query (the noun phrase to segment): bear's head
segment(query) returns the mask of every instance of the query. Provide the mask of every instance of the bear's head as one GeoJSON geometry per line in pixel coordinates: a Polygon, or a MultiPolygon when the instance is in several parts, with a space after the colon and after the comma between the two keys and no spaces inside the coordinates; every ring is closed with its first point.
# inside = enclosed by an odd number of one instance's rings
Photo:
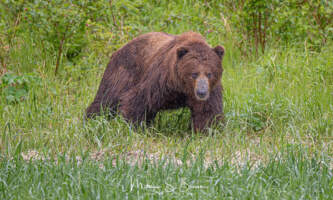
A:
{"type": "Polygon", "coordinates": [[[221,84],[221,79],[223,70],[222,65],[222,60],[224,53],[224,48],[221,46],[216,46],[215,48],[211,48],[207,45],[203,43],[192,43],[194,44],[178,47],[176,51],[177,53],[177,60],[176,71],[178,79],[180,79],[183,92],[188,96],[190,96],[200,101],[204,101],[208,99],[211,91],[215,88],[217,84],[221,84]]]}

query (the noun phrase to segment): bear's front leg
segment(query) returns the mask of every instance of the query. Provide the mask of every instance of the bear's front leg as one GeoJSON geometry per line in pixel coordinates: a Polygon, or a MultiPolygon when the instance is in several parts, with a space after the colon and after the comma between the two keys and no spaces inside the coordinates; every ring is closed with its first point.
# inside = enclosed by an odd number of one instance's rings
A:
{"type": "Polygon", "coordinates": [[[147,94],[143,88],[143,90],[137,89],[139,88],[134,88],[129,91],[122,96],[120,101],[119,110],[121,114],[126,120],[135,124],[139,124],[143,121],[147,121],[147,123],[149,123],[155,118],[157,111],[154,112],[152,108],[154,108],[155,104],[151,104],[153,103],[147,99],[147,94]]]}
{"type": "Polygon", "coordinates": [[[189,106],[191,110],[191,112],[192,124],[195,131],[203,131],[208,127],[214,122],[222,122],[223,120],[223,110],[222,95],[222,91],[221,87],[218,87],[211,93],[209,98],[205,101],[199,101],[195,99],[189,101],[189,106]]]}
{"type": "Polygon", "coordinates": [[[144,97],[134,90],[130,90],[125,94],[121,97],[121,99],[119,107],[119,111],[124,118],[126,120],[132,123],[138,123],[138,124],[144,120],[145,116],[146,106],[145,107],[144,97]]]}
{"type": "Polygon", "coordinates": [[[205,129],[212,125],[213,122],[221,122],[223,119],[223,115],[222,113],[218,114],[217,113],[204,111],[205,112],[200,111],[194,112],[192,110],[192,125],[194,129],[194,131],[198,132],[199,131],[205,131],[205,129]]]}

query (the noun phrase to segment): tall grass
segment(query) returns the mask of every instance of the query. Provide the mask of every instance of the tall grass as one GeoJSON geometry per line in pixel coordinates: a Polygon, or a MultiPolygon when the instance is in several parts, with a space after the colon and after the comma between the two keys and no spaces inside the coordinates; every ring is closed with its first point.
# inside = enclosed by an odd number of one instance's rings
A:
{"type": "MultiPolygon", "coordinates": [[[[132,142],[151,140],[159,141],[155,145],[169,144],[174,140],[204,141],[201,134],[193,134],[189,128],[190,119],[189,111],[185,109],[178,111],[164,112],[159,115],[152,126],[137,130],[124,122],[120,117],[109,121],[104,117],[100,117],[95,120],[83,121],[84,110],[92,100],[97,90],[98,84],[108,59],[107,57],[88,56],[81,59],[80,64],[63,69],[59,77],[54,77],[47,68],[53,58],[45,59],[39,58],[39,49],[32,48],[31,42],[27,42],[19,49],[12,50],[12,71],[19,74],[30,74],[40,78],[40,81],[30,82],[28,94],[24,100],[16,103],[8,103],[3,92],[0,105],[1,115],[0,125],[2,134],[0,145],[2,153],[9,153],[14,146],[21,144],[23,150],[34,149],[45,149],[54,153],[59,152],[85,150],[117,146],[116,148],[141,148],[133,146],[132,142]]],[[[333,123],[332,67],[331,45],[323,48],[321,52],[310,52],[306,48],[294,47],[288,47],[270,50],[255,61],[245,62],[240,59],[235,61],[232,55],[233,48],[227,46],[223,65],[225,69],[222,82],[224,87],[224,105],[226,120],[224,127],[213,127],[210,132],[216,140],[229,140],[232,144],[237,137],[279,138],[317,143],[324,142],[330,146],[329,140],[332,139],[333,123]]]]}
{"type": "Polygon", "coordinates": [[[226,199],[332,199],[332,171],[327,164],[327,158],[317,156],[311,159],[297,147],[291,147],[284,151],[282,156],[277,159],[272,158],[267,164],[253,167],[248,163],[238,166],[233,165],[226,161],[204,166],[199,157],[189,165],[178,165],[172,162],[144,160],[141,164],[131,165],[121,160],[114,162],[110,159],[103,162],[103,165],[84,159],[79,165],[75,159],[68,161],[64,157],[60,156],[55,165],[53,161],[32,161],[28,164],[18,157],[10,160],[0,162],[0,195],[1,199],[109,199],[226,199]]]}

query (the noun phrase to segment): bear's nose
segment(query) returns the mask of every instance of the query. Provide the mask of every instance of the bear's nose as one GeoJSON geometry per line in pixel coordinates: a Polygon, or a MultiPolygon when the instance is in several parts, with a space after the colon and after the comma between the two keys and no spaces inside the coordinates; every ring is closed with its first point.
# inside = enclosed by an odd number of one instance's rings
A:
{"type": "Polygon", "coordinates": [[[207,93],[207,91],[198,89],[196,92],[197,96],[201,98],[202,98],[206,97],[207,93]]]}
{"type": "Polygon", "coordinates": [[[195,91],[195,96],[196,94],[197,99],[203,101],[207,99],[209,95],[209,91],[208,80],[204,78],[202,78],[198,80],[197,79],[195,91]]]}

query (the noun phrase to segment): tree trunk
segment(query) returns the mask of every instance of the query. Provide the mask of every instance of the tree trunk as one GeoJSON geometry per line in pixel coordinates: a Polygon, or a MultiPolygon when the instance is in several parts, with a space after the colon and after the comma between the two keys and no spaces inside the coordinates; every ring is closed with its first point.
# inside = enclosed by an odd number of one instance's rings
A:
{"type": "Polygon", "coordinates": [[[64,33],[64,35],[60,43],[59,50],[58,49],[58,54],[56,64],[55,73],[55,77],[57,74],[60,63],[62,53],[63,45],[65,38],[65,34],[67,33],[64,33]]]}

